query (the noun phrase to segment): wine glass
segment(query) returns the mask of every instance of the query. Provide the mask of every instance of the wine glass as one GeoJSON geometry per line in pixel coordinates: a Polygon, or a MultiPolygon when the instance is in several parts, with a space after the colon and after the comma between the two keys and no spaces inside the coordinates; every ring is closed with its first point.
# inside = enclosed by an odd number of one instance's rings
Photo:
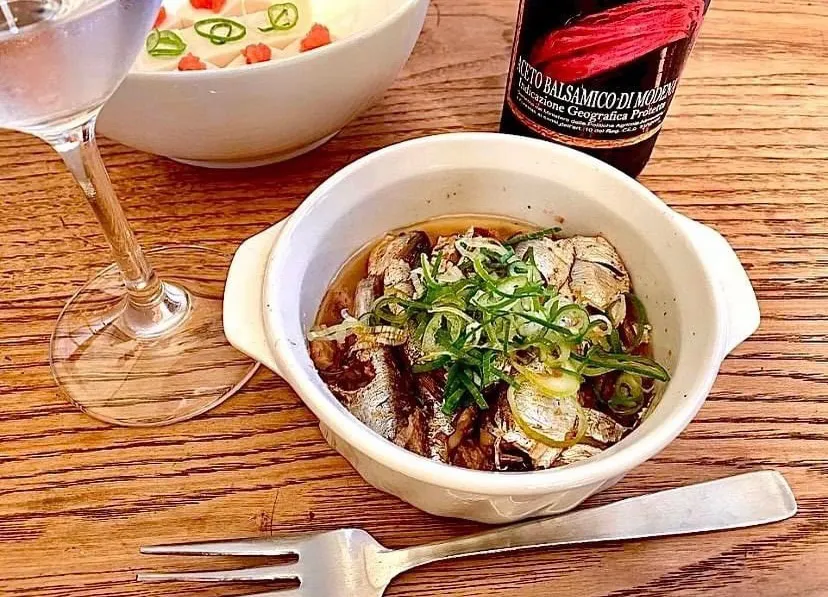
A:
{"type": "Polygon", "coordinates": [[[222,329],[222,298],[227,256],[209,249],[190,246],[173,246],[143,253],[119,204],[96,145],[95,122],[100,109],[126,75],[156,17],[162,0],[0,0],[0,127],[33,134],[49,143],[60,155],[86,197],[110,245],[115,264],[103,270],[77,292],[63,309],[51,338],[50,361],[55,381],[68,398],[87,414],[107,422],[129,426],[155,426],[181,421],[209,410],[236,392],[255,372],[257,365],[228,344],[222,329]]]}

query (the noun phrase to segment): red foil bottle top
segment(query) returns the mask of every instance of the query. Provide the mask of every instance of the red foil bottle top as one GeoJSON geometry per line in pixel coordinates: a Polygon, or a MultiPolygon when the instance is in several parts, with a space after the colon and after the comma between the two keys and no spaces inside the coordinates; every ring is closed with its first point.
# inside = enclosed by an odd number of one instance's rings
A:
{"type": "Polygon", "coordinates": [[[530,55],[530,62],[548,76],[565,83],[573,83],[606,73],[638,59],[653,51],[680,40],[692,37],[702,18],[705,6],[704,0],[639,0],[597,13],[575,19],[563,27],[553,31],[537,42],[530,55]]]}

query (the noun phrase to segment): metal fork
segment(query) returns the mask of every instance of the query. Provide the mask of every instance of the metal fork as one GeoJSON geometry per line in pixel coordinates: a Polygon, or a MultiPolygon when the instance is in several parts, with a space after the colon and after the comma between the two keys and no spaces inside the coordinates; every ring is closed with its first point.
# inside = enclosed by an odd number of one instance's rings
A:
{"type": "Polygon", "coordinates": [[[394,577],[415,567],[441,560],[524,549],[675,535],[746,527],[784,520],[794,515],[797,508],[793,493],[782,475],[773,471],[760,471],[659,492],[569,514],[512,525],[457,539],[398,550],[386,549],[364,530],[346,529],[290,539],[260,538],[149,547],[140,550],[146,554],[261,556],[297,555],[299,561],[289,564],[228,571],[138,575],[139,581],[266,581],[291,579],[300,581],[300,588],[260,593],[249,597],[381,597],[394,577]]]}

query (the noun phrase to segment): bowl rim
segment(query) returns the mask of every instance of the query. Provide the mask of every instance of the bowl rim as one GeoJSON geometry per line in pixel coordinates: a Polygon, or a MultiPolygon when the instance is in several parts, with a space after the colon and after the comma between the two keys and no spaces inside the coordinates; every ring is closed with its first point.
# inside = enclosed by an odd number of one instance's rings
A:
{"type": "Polygon", "coordinates": [[[401,0],[400,6],[374,25],[333,43],[310,52],[301,53],[283,60],[271,61],[247,65],[242,68],[221,68],[193,71],[129,71],[126,78],[148,81],[162,80],[167,77],[173,76],[187,80],[207,78],[222,78],[239,76],[247,72],[261,72],[271,69],[284,68],[288,65],[293,65],[311,61],[324,59],[327,54],[358,44],[365,39],[371,37],[380,31],[403,19],[408,12],[419,4],[424,3],[428,4],[429,0],[401,0]]]}
{"type": "Polygon", "coordinates": [[[281,373],[322,423],[364,456],[383,466],[417,480],[446,489],[476,494],[524,496],[548,492],[564,491],[616,479],[661,451],[684,430],[704,403],[716,379],[724,354],[726,327],[724,298],[715,289],[717,284],[684,230],[675,221],[675,212],[642,184],[603,162],[576,150],[541,140],[494,133],[448,133],[406,141],[385,148],[361,158],[336,173],[315,190],[286,222],[268,257],[262,292],[263,303],[271,303],[271,290],[282,286],[271,283],[287,266],[286,253],[300,223],[324,203],[336,197],[336,188],[347,183],[351,175],[380,161],[425,145],[448,143],[514,144],[538,152],[550,152],[565,160],[582,165],[611,180],[612,184],[627,187],[660,215],[676,234],[684,238],[704,277],[713,310],[709,322],[714,328],[710,348],[699,357],[704,371],[680,391],[687,396],[675,407],[671,418],[635,440],[602,457],[593,458],[570,466],[530,472],[500,472],[471,470],[432,460],[409,451],[382,437],[345,410],[328,389],[320,390],[300,361],[300,355],[307,356],[307,344],[298,345],[274,333],[283,317],[279,309],[265,311],[263,324],[276,363],[281,373]]]}

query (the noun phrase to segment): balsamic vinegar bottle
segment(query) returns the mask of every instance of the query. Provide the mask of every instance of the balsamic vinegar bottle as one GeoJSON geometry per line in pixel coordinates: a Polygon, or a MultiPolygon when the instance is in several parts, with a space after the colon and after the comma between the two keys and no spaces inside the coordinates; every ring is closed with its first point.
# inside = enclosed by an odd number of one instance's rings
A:
{"type": "Polygon", "coordinates": [[[640,174],[650,157],[710,0],[522,0],[501,123],[501,132],[539,138],[568,145],[597,157],[632,176],[640,174]]]}

